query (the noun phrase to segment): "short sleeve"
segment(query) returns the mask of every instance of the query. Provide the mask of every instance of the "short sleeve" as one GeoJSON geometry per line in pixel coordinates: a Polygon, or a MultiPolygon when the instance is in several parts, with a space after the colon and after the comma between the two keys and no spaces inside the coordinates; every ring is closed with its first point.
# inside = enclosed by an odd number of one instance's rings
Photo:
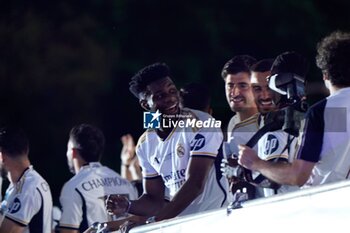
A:
{"type": "Polygon", "coordinates": [[[27,226],[35,214],[40,210],[42,203],[42,195],[41,197],[40,192],[38,189],[34,189],[30,192],[21,192],[17,193],[11,201],[11,202],[7,203],[8,209],[6,213],[5,212],[5,217],[13,221],[22,226],[27,226]]]}
{"type": "Polygon", "coordinates": [[[136,154],[138,157],[140,165],[142,168],[142,173],[143,177],[147,179],[152,178],[158,177],[159,175],[158,173],[153,167],[150,163],[148,159],[147,147],[151,145],[147,145],[151,142],[146,141],[146,138],[142,138],[146,136],[141,136],[139,140],[138,144],[136,148],[136,154]],[[142,141],[142,142],[139,141],[143,140],[142,141]]]}
{"type": "MultiPolygon", "coordinates": [[[[259,140],[258,145],[258,154],[261,159],[266,160],[271,160],[277,158],[286,159],[284,160],[288,161],[288,151],[289,153],[287,142],[288,144],[288,134],[284,132],[279,131],[277,132],[273,132],[267,133],[259,140]]],[[[291,144],[290,147],[292,146],[291,144]]]]}
{"type": "Polygon", "coordinates": [[[190,142],[190,154],[192,157],[196,157],[200,156],[216,158],[220,146],[221,146],[223,139],[223,135],[220,129],[202,129],[195,134],[193,138],[190,142]]]}

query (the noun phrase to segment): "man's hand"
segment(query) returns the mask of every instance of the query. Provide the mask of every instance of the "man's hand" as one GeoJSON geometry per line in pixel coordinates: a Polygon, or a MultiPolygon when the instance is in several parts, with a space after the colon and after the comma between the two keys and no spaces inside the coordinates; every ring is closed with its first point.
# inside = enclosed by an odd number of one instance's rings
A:
{"type": "Polygon", "coordinates": [[[114,194],[110,195],[109,195],[106,200],[106,207],[108,214],[113,215],[117,215],[115,216],[119,217],[127,213],[130,207],[131,202],[128,199],[128,198],[122,195],[114,194]]]}
{"type": "Polygon", "coordinates": [[[242,166],[250,170],[255,171],[257,170],[257,167],[260,161],[262,161],[258,156],[256,152],[256,151],[249,147],[244,145],[239,145],[239,150],[238,163],[242,166]]]}
{"type": "Polygon", "coordinates": [[[221,169],[222,175],[226,177],[229,181],[229,182],[234,184],[238,182],[239,182],[239,178],[237,178],[238,170],[237,172],[238,167],[238,163],[237,159],[233,159],[231,158],[227,159],[223,158],[221,164],[221,169]]]}
{"type": "Polygon", "coordinates": [[[121,139],[123,146],[121,152],[121,156],[122,164],[129,166],[133,161],[136,155],[135,154],[135,145],[133,137],[129,134],[127,134],[123,136],[122,135],[121,139]]]}

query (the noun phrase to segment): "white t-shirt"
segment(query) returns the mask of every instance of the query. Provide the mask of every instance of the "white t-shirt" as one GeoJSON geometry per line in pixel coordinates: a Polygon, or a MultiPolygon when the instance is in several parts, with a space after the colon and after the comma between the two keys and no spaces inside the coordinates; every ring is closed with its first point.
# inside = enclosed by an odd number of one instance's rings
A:
{"type": "Polygon", "coordinates": [[[24,172],[17,183],[13,184],[11,183],[6,192],[4,199],[1,204],[1,211],[6,218],[18,224],[18,225],[26,227],[25,233],[51,233],[52,221],[52,197],[48,183],[30,166],[24,172]]]}
{"type": "MultiPolygon", "coordinates": [[[[186,174],[188,167],[189,161],[191,157],[216,159],[223,139],[223,136],[220,128],[184,128],[176,127],[164,141],[158,136],[155,130],[147,130],[140,138],[136,150],[141,165],[144,178],[149,179],[156,177],[161,176],[166,187],[169,192],[169,198],[172,199],[186,181],[186,174]]],[[[208,175],[205,187],[201,195],[196,198],[180,215],[184,215],[222,207],[227,201],[228,184],[226,179],[221,176],[220,167],[220,162],[213,164],[208,175]]],[[[206,120],[213,117],[208,114],[200,111],[189,109],[183,109],[181,114],[189,116],[193,119],[206,120]]]]}
{"type": "Polygon", "coordinates": [[[82,167],[79,172],[64,185],[61,192],[60,201],[62,208],[62,214],[59,225],[59,228],[82,230],[86,230],[89,226],[95,222],[103,222],[112,220],[105,209],[105,199],[107,195],[114,194],[122,194],[127,196],[131,200],[135,200],[138,196],[137,191],[133,185],[128,181],[124,179],[117,173],[111,169],[102,165],[97,162],[92,162],[87,165],[82,167]]]}
{"type": "Polygon", "coordinates": [[[298,159],[316,163],[309,178],[303,187],[307,187],[344,180],[350,178],[350,120],[350,87],[346,88],[342,88],[330,96],[309,108],[306,119],[301,145],[298,154],[298,159]]]}

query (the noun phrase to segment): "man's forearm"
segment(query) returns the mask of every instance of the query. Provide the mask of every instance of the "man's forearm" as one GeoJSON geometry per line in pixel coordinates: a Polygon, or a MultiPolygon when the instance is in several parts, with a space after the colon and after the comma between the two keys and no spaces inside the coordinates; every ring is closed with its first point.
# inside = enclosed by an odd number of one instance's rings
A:
{"type": "Polygon", "coordinates": [[[198,185],[198,182],[190,181],[192,180],[187,180],[183,185],[176,195],[174,197],[171,202],[167,203],[166,207],[163,208],[156,216],[158,221],[175,217],[179,214],[191,204],[193,200],[201,194],[203,190],[202,186],[198,185]]]}
{"type": "Polygon", "coordinates": [[[300,185],[298,182],[298,174],[296,174],[293,168],[291,163],[281,162],[274,163],[268,161],[260,160],[256,167],[257,171],[269,179],[279,184],[286,185],[300,185]]]}
{"type": "Polygon", "coordinates": [[[166,203],[164,200],[160,200],[153,197],[147,194],[143,194],[138,200],[132,201],[131,200],[131,205],[129,211],[129,213],[136,215],[145,216],[152,216],[156,214],[160,209],[164,207],[166,203]]]}

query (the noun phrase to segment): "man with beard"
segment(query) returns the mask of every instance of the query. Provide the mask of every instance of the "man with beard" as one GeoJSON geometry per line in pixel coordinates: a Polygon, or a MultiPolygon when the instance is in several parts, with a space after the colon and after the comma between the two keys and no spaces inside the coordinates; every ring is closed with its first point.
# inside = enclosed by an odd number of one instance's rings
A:
{"type": "Polygon", "coordinates": [[[52,199],[50,189],[47,183],[33,168],[28,158],[29,150],[29,145],[28,138],[21,129],[14,127],[5,127],[0,129],[0,157],[2,165],[2,169],[5,169],[8,173],[8,177],[10,181],[10,185],[7,190],[4,199],[1,204],[1,214],[0,233],[14,232],[39,233],[50,233],[52,219],[51,215],[52,209],[52,199]]]}
{"type": "Polygon", "coordinates": [[[269,112],[276,110],[275,96],[275,92],[269,88],[268,83],[267,77],[271,75],[271,69],[274,59],[263,59],[254,64],[251,68],[251,85],[254,97],[258,110],[261,115],[265,115],[269,112]]]}
{"type": "Polygon", "coordinates": [[[280,184],[295,185],[307,187],[349,179],[350,155],[349,138],[350,124],[347,124],[350,113],[349,99],[350,93],[350,72],[348,59],[350,55],[350,33],[337,31],[322,39],[317,46],[317,54],[316,58],[317,66],[321,69],[323,80],[331,95],[310,107],[306,115],[305,125],[300,147],[296,159],[290,163],[271,163],[259,158],[254,150],[245,146],[240,146],[240,150],[239,163],[248,169],[259,172],[270,179],[280,184]]]}
{"type": "Polygon", "coordinates": [[[86,229],[92,224],[97,221],[107,221],[112,220],[106,211],[104,203],[106,195],[117,193],[132,200],[137,198],[137,191],[130,183],[114,171],[107,167],[100,164],[101,157],[104,149],[105,139],[101,130],[94,126],[86,124],[81,124],[72,128],[70,132],[67,148],[67,159],[69,168],[75,175],[63,186],[60,197],[60,201],[62,208],[62,213],[59,225],[60,233],[74,233],[81,232],[86,229]]]}
{"type": "MultiPolygon", "coordinates": [[[[263,60],[259,62],[252,67],[252,86],[255,100],[261,114],[261,118],[260,127],[264,127],[265,121],[269,121],[269,117],[268,113],[274,114],[274,112],[286,107],[285,97],[269,88],[269,83],[268,78],[272,75],[280,74],[281,75],[290,73],[296,75],[302,79],[305,80],[306,73],[308,68],[307,62],[303,56],[295,52],[285,52],[278,56],[274,61],[268,60],[263,60]]],[[[276,131],[265,133],[259,140],[257,153],[261,159],[272,162],[291,162],[295,158],[297,143],[297,137],[285,132],[281,129],[276,131]]],[[[289,186],[276,187],[271,186],[269,181],[265,179],[258,182],[264,189],[258,188],[258,196],[262,197],[272,195],[276,193],[288,192],[299,189],[297,187],[289,186]]],[[[259,172],[254,172],[253,176],[257,181],[258,179],[259,172]]]]}
{"type": "MultiPolygon", "coordinates": [[[[144,193],[139,199],[131,202],[118,195],[111,196],[107,201],[107,208],[111,214],[122,214],[127,212],[138,215],[149,217],[148,222],[159,221],[181,215],[191,214],[222,207],[226,203],[227,185],[226,180],[218,175],[218,167],[215,167],[214,162],[217,157],[219,148],[223,138],[220,126],[207,128],[201,127],[187,127],[175,126],[165,127],[160,120],[158,127],[148,129],[139,139],[136,150],[142,169],[144,181],[144,193]],[[165,201],[165,189],[169,191],[169,202],[165,201]]],[[[168,115],[173,123],[188,119],[195,122],[210,120],[215,121],[209,114],[191,109],[182,109],[179,104],[179,93],[171,78],[168,66],[163,63],[155,63],[140,70],[132,79],[129,90],[137,97],[142,108],[149,112],[153,112],[152,122],[161,115],[164,120],[168,115]]]]}

